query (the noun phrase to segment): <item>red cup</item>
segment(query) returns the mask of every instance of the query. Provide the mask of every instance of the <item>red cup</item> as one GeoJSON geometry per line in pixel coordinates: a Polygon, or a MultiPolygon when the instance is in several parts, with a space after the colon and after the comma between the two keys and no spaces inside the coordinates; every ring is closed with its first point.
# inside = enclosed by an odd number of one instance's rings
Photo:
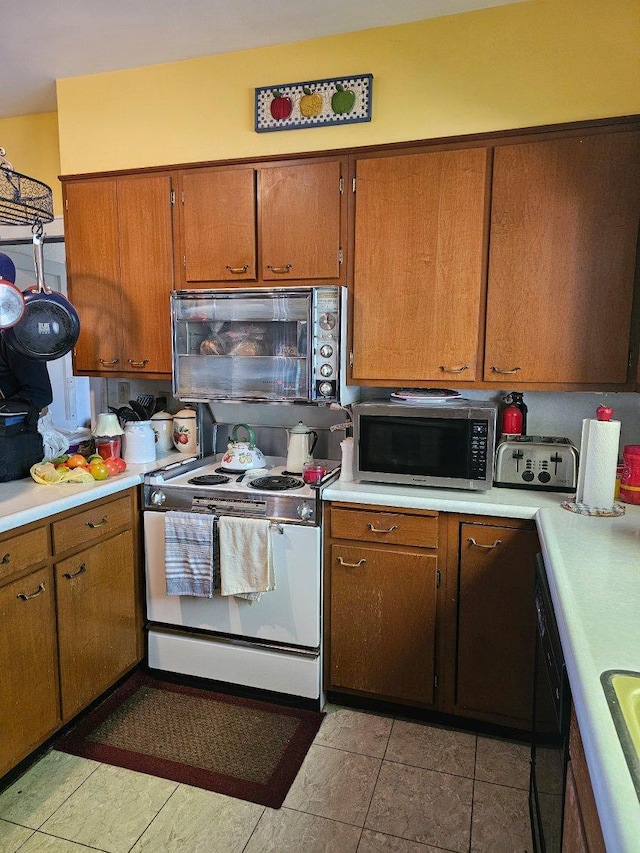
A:
{"type": "Polygon", "coordinates": [[[303,479],[306,484],[316,484],[324,477],[327,471],[326,465],[323,463],[312,462],[305,464],[303,470],[303,479]]]}
{"type": "Polygon", "coordinates": [[[119,457],[121,452],[121,436],[114,436],[112,437],[96,438],[96,448],[99,455],[104,459],[112,457],[119,457]]]}

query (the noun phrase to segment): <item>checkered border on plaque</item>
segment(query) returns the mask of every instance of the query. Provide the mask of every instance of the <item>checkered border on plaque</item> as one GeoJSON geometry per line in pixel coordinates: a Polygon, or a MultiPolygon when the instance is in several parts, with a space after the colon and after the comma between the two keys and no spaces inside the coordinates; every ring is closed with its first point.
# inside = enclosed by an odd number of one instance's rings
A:
{"type": "Polygon", "coordinates": [[[373,74],[339,77],[260,87],[255,89],[255,131],[259,133],[322,126],[366,122],[371,121],[372,111],[372,92],[373,74]]]}

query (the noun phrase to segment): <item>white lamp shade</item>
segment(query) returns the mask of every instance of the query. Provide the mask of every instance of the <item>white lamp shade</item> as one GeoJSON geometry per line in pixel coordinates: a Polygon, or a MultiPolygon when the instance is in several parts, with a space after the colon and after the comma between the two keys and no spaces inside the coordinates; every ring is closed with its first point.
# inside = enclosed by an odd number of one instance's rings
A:
{"type": "Polygon", "coordinates": [[[124,431],[123,430],[116,414],[106,413],[100,413],[97,418],[97,422],[93,431],[93,436],[111,436],[122,435],[124,431]]]}

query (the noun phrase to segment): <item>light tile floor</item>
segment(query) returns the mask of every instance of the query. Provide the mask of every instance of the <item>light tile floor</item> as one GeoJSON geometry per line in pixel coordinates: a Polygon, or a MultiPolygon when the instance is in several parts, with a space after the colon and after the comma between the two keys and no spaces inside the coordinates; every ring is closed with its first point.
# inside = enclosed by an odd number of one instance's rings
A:
{"type": "Polygon", "coordinates": [[[525,745],[329,705],[328,714],[281,809],[277,810],[51,750],[0,795],[0,853],[80,853],[97,850],[111,853],[313,853],[532,853],[527,800],[529,749],[525,745]]]}

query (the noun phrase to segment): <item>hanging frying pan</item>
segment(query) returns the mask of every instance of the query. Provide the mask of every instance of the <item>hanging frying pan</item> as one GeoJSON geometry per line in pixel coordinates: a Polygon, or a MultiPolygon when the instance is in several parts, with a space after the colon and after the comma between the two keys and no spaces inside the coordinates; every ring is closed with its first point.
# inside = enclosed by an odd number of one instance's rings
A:
{"type": "Polygon", "coordinates": [[[28,288],[23,292],[24,302],[24,312],[21,319],[3,333],[6,343],[15,351],[28,358],[47,361],[58,359],[71,351],[77,342],[80,331],[80,323],[76,310],[66,297],[59,293],[51,291],[45,284],[43,274],[42,225],[38,223],[33,230],[34,257],[37,285],[35,289],[28,288]]]}
{"type": "Polygon", "coordinates": [[[0,252],[0,329],[6,329],[16,324],[24,314],[24,300],[23,295],[15,283],[16,270],[12,260],[8,255],[0,252]]]}

